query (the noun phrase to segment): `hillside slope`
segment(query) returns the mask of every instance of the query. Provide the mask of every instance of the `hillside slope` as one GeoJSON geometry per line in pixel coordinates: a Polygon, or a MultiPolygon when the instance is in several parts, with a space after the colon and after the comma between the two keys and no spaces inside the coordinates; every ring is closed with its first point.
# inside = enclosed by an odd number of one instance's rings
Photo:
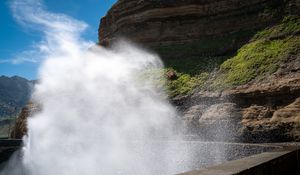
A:
{"type": "Polygon", "coordinates": [[[33,87],[34,81],[30,81],[21,77],[15,76],[11,77],[1,76],[0,79],[0,118],[3,117],[7,117],[17,115],[21,108],[25,106],[29,100],[31,93],[33,87]]]}

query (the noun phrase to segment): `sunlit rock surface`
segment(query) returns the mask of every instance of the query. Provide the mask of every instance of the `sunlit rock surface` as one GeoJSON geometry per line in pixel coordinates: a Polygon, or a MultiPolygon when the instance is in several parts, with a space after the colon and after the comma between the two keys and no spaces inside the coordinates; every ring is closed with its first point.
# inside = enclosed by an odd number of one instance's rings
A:
{"type": "MultiPolygon", "coordinates": [[[[192,56],[207,59],[211,58],[201,56],[219,56],[230,55],[246,43],[258,30],[267,28],[279,22],[286,15],[299,15],[300,3],[296,0],[278,0],[274,1],[268,0],[252,0],[248,1],[238,0],[189,0],[185,1],[175,0],[162,1],[158,0],[119,0],[101,20],[99,31],[99,45],[109,45],[119,37],[124,37],[155,50],[164,59],[182,58],[187,59],[192,56]]],[[[191,133],[195,133],[208,140],[233,140],[258,142],[299,140],[300,122],[298,101],[300,94],[300,58],[299,49],[292,55],[288,55],[286,60],[275,73],[263,79],[252,81],[243,85],[221,91],[207,91],[197,90],[186,96],[177,96],[171,100],[182,114],[186,125],[191,133]]],[[[273,39],[286,36],[277,36],[269,39],[273,39]]],[[[292,36],[300,35],[296,32],[292,36]]]]}
{"type": "MultiPolygon", "coordinates": [[[[162,1],[156,0],[119,0],[101,20],[99,31],[99,44],[109,46],[116,38],[124,37],[156,51],[165,60],[170,60],[178,58],[188,59],[194,57],[201,59],[210,59],[210,57],[223,56],[235,54],[236,50],[245,44],[259,31],[275,25],[286,16],[291,15],[300,16],[300,5],[298,0],[277,1],[267,0],[252,0],[248,1],[238,0],[189,0],[185,1],[175,0],[162,1]]],[[[278,70],[274,74],[261,78],[257,78],[243,85],[221,91],[205,91],[196,89],[190,94],[183,96],[177,96],[171,100],[182,113],[186,126],[190,132],[198,135],[207,140],[231,140],[261,142],[299,140],[300,122],[299,116],[300,76],[300,63],[299,48],[294,52],[284,56],[286,61],[281,63],[278,70]]],[[[279,35],[274,37],[266,36],[270,40],[288,37],[298,37],[299,32],[295,31],[289,36],[279,35]]]]}
{"type": "Polygon", "coordinates": [[[256,31],[277,22],[287,13],[296,11],[299,4],[296,0],[291,0],[287,1],[279,0],[274,1],[270,0],[252,0],[248,1],[240,0],[170,0],[166,1],[156,0],[119,0],[109,11],[106,16],[101,19],[99,30],[99,43],[102,45],[108,45],[121,36],[149,47],[160,53],[161,56],[168,59],[195,56],[214,56],[228,54],[232,53],[246,43],[256,31]]]}
{"type": "MultiPolygon", "coordinates": [[[[285,141],[300,140],[299,134],[300,130],[300,68],[298,63],[300,58],[299,55],[295,60],[291,61],[293,69],[285,64],[285,68],[280,69],[273,75],[262,81],[254,82],[231,89],[226,90],[221,93],[205,92],[198,92],[188,97],[184,97],[178,100],[184,101],[189,103],[180,102],[179,105],[184,114],[184,118],[193,133],[197,133],[207,137],[207,133],[214,133],[218,132],[221,137],[216,140],[239,140],[247,142],[270,142],[285,141]],[[230,138],[226,137],[229,135],[233,137],[230,138]],[[219,124],[214,126],[214,122],[219,124]]],[[[214,139],[213,135],[207,139],[214,139]]]]}

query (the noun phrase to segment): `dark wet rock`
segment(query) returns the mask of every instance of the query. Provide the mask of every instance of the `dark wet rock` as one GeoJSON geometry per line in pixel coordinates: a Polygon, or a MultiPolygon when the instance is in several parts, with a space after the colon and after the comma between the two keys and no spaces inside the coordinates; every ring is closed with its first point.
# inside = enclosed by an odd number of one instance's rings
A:
{"type": "Polygon", "coordinates": [[[178,77],[175,71],[171,70],[170,70],[166,72],[166,76],[168,80],[176,80],[178,77]]]}

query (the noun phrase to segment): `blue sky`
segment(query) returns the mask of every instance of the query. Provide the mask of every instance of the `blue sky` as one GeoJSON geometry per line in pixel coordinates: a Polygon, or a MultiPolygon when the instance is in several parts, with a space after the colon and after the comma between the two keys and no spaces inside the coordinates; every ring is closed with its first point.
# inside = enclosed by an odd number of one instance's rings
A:
{"type": "MultiPolygon", "coordinates": [[[[30,79],[37,79],[37,71],[39,66],[39,62],[26,62],[16,63],[12,61],[16,56],[25,51],[31,50],[34,43],[38,43],[42,38],[43,33],[35,31],[20,25],[14,18],[10,9],[10,4],[11,0],[1,0],[0,5],[0,75],[12,76],[16,75],[24,77],[30,79]]],[[[83,21],[90,26],[85,31],[83,35],[84,39],[93,41],[97,42],[97,32],[100,18],[105,15],[108,10],[116,0],[42,0],[43,3],[49,11],[56,13],[63,13],[76,19],[83,21]]]]}

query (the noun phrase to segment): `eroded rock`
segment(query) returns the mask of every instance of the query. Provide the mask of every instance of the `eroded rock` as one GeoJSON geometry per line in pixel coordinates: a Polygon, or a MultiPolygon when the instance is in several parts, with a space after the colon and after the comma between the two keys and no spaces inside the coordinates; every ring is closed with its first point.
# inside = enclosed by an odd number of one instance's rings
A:
{"type": "Polygon", "coordinates": [[[300,13],[296,10],[299,5],[295,0],[279,0],[275,1],[269,0],[200,0],[170,0],[166,1],[156,0],[119,0],[114,5],[102,19],[99,28],[99,43],[102,45],[111,45],[116,39],[124,37],[138,43],[151,48],[158,52],[165,58],[178,58],[182,57],[210,55],[211,56],[223,55],[236,50],[246,43],[257,30],[278,22],[286,13],[300,13]]]}

